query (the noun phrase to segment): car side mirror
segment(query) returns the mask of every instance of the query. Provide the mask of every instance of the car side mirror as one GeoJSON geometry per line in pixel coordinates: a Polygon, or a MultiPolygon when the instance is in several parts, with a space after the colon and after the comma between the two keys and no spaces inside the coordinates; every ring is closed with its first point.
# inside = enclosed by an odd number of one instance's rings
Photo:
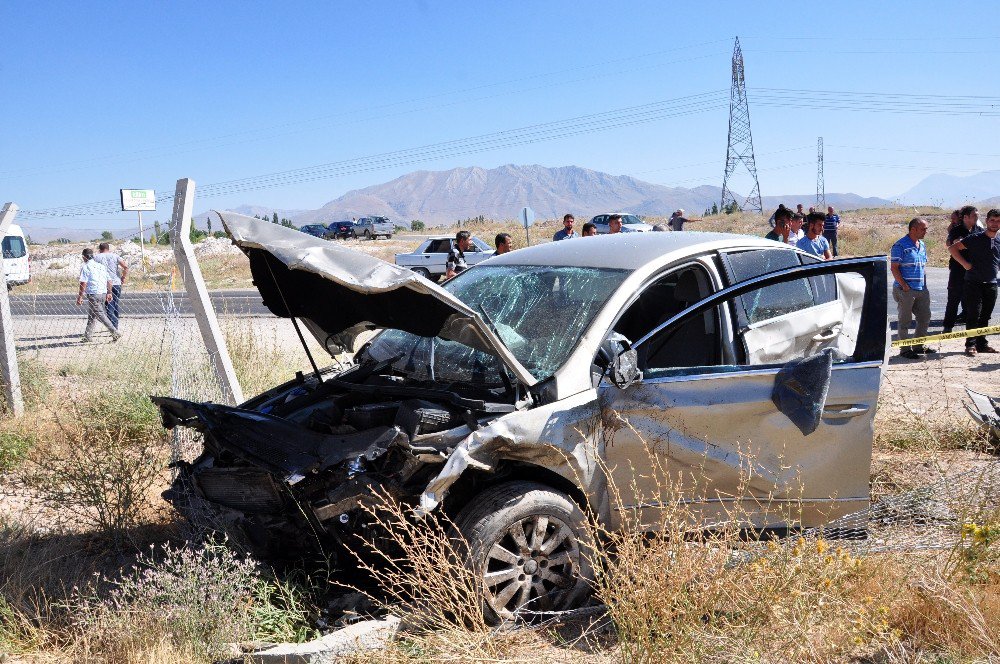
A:
{"type": "Polygon", "coordinates": [[[629,349],[616,355],[608,369],[608,377],[615,386],[621,389],[625,389],[642,378],[642,373],[638,367],[638,359],[637,352],[633,349],[629,349]]]}
{"type": "Polygon", "coordinates": [[[596,360],[599,366],[604,369],[604,373],[615,386],[622,390],[642,378],[642,374],[638,367],[638,357],[627,338],[617,333],[612,333],[604,342],[599,349],[596,360]]]}

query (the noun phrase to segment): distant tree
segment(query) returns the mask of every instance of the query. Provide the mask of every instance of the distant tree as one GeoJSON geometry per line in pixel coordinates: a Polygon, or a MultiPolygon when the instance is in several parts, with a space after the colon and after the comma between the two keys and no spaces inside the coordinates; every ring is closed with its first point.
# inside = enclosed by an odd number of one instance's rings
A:
{"type": "Polygon", "coordinates": [[[727,205],[723,209],[724,214],[732,214],[740,211],[739,205],[734,201],[727,205]]]}
{"type": "Polygon", "coordinates": [[[289,228],[294,229],[298,229],[291,220],[283,217],[280,221],[280,225],[289,228]]]}
{"type": "Polygon", "coordinates": [[[113,237],[113,233],[110,231],[106,230],[101,233],[101,240],[104,241],[110,241],[114,239],[113,237]]]}
{"type": "Polygon", "coordinates": [[[213,235],[213,237],[222,239],[227,237],[226,233],[223,231],[215,231],[213,235]]]}
{"type": "Polygon", "coordinates": [[[276,212],[273,212],[271,221],[275,224],[279,224],[279,220],[278,216],[276,212]]]}
{"type": "Polygon", "coordinates": [[[206,220],[207,229],[209,234],[212,234],[212,222],[211,217],[207,217],[206,220]]]}
{"type": "Polygon", "coordinates": [[[415,231],[423,231],[426,227],[425,223],[419,220],[412,220],[410,226],[410,230],[415,231]]]}
{"type": "Polygon", "coordinates": [[[36,244],[32,241],[32,240],[30,235],[26,234],[25,236],[25,240],[28,245],[36,244]]]}
{"type": "Polygon", "coordinates": [[[714,201],[711,210],[711,214],[713,215],[717,215],[719,211],[718,206],[714,201]]]}
{"type": "Polygon", "coordinates": [[[159,243],[159,239],[161,236],[161,225],[159,221],[154,221],[154,238],[150,243],[155,245],[159,243]]]}

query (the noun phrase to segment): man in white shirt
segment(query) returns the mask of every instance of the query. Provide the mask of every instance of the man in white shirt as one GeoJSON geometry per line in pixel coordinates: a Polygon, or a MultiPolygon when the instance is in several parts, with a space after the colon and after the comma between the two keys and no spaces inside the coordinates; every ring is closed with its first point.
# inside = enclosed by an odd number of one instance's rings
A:
{"type": "Polygon", "coordinates": [[[120,308],[119,303],[122,287],[127,279],[128,271],[128,266],[119,254],[110,251],[110,243],[104,242],[99,245],[97,254],[93,257],[94,261],[104,266],[108,273],[112,286],[112,298],[105,306],[108,318],[117,331],[119,326],[120,308]]]}
{"type": "Polygon", "coordinates": [[[81,341],[86,342],[91,342],[94,325],[98,321],[106,327],[111,334],[112,341],[118,341],[120,335],[107,317],[105,304],[112,301],[112,283],[107,270],[104,266],[93,259],[94,255],[93,249],[88,247],[82,251],[84,263],[82,267],[79,280],[80,284],[77,302],[78,306],[82,305],[85,295],[88,303],[88,316],[87,325],[81,341]]]}
{"type": "Polygon", "coordinates": [[[798,213],[793,213],[789,222],[789,234],[786,242],[791,245],[795,246],[805,235],[802,226],[804,222],[804,216],[798,213]]]}

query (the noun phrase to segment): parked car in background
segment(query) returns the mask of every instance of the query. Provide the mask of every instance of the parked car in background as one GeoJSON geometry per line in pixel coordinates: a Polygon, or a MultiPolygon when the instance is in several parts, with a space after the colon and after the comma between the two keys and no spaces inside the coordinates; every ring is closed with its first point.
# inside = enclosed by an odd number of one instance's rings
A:
{"type": "Polygon", "coordinates": [[[356,352],[352,364],[306,372],[237,406],[154,396],[166,427],[189,427],[203,434],[204,450],[194,461],[175,464],[177,476],[165,498],[268,554],[321,549],[328,554],[345,545],[389,546],[370,508],[379,494],[421,514],[442,513],[469,545],[456,550],[481,579],[486,619],[499,622],[523,611],[561,611],[579,605],[595,572],[587,555],[588,519],[611,531],[636,527],[654,531],[682,504],[693,526],[737,525],[756,532],[816,527],[869,506],[873,428],[887,345],[887,262],[885,256],[819,261],[802,251],[755,237],[716,233],[619,234],[601,241],[550,242],[498,256],[438,286],[376,258],[235,213],[221,213],[227,232],[246,254],[264,304],[277,316],[298,318],[332,357],[350,348],[366,330],[383,330],[356,352]]]}
{"type": "Polygon", "coordinates": [[[356,226],[354,222],[350,220],[332,222],[329,226],[329,232],[334,238],[344,239],[357,237],[356,226]]]}
{"type": "Polygon", "coordinates": [[[30,260],[26,238],[20,226],[11,224],[2,240],[3,267],[6,278],[8,290],[12,289],[14,286],[26,284],[30,281],[30,260]]]}
{"type": "Polygon", "coordinates": [[[391,238],[394,231],[394,224],[387,217],[379,216],[366,216],[358,219],[355,223],[355,232],[358,237],[362,237],[366,239],[376,239],[381,236],[387,239],[391,238]]]}
{"type": "Polygon", "coordinates": [[[644,232],[652,230],[652,226],[643,222],[638,216],[632,214],[622,213],[608,213],[595,216],[589,221],[596,226],[598,234],[605,234],[609,233],[609,227],[608,222],[609,218],[615,214],[619,214],[622,218],[622,232],[644,232]]]}
{"type": "Polygon", "coordinates": [[[327,239],[330,230],[325,224],[308,224],[298,228],[302,232],[317,237],[327,239]]]}
{"type": "MultiPolygon", "coordinates": [[[[446,273],[447,256],[452,251],[455,241],[453,236],[431,236],[417,247],[412,253],[395,254],[395,264],[405,267],[435,282],[446,273]]],[[[487,243],[476,237],[472,237],[469,251],[465,252],[467,263],[470,267],[491,257],[495,252],[487,243]]]]}

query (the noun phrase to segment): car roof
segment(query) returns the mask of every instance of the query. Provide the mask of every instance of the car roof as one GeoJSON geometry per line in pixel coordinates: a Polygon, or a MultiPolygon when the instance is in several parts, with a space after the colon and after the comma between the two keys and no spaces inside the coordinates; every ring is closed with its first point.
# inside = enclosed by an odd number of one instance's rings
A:
{"type": "Polygon", "coordinates": [[[592,237],[583,237],[556,242],[550,242],[521,249],[491,258],[488,265],[540,265],[594,267],[620,269],[638,269],[644,265],[666,259],[669,254],[675,254],[674,258],[699,254],[731,247],[746,247],[775,248],[778,243],[755,236],[725,233],[682,231],[684,232],[625,233],[592,237]]]}

